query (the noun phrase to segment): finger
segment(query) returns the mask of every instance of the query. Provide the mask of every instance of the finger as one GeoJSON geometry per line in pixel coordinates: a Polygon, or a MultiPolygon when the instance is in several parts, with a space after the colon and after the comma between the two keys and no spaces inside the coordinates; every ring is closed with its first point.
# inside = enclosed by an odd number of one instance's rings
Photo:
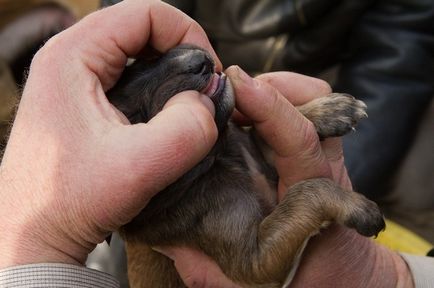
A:
{"type": "Polygon", "coordinates": [[[52,59],[56,59],[64,64],[73,65],[74,69],[84,69],[83,73],[89,72],[97,76],[105,90],[112,86],[124,67],[128,56],[133,56],[143,49],[146,44],[152,45],[157,51],[164,52],[178,44],[183,43],[195,44],[206,49],[213,55],[219,70],[221,65],[212,48],[203,29],[193,20],[175,8],[160,1],[134,0],[132,1],[124,1],[118,4],[91,14],[76,25],[52,38],[37,55],[48,53],[52,59]]]}
{"type": "MultiPolygon", "coordinates": [[[[103,47],[109,54],[101,60],[109,59],[108,62],[118,56],[134,56],[148,44],[156,50],[160,52],[165,52],[169,49],[179,44],[184,43],[195,44],[209,51],[212,54],[220,70],[221,65],[202,28],[193,20],[179,10],[161,1],[132,0],[110,7],[92,15],[83,21],[82,25],[78,25],[76,33],[97,47],[103,47]],[[98,24],[96,31],[91,31],[88,26],[95,27],[98,24]]],[[[104,72],[104,70],[97,61],[96,55],[89,55],[89,63],[91,70],[104,72]]],[[[99,73],[100,79],[105,79],[104,73],[99,73]]]]}
{"type": "Polygon", "coordinates": [[[335,138],[330,138],[326,139],[321,143],[322,149],[329,164],[332,172],[333,180],[337,183],[342,187],[348,190],[352,190],[352,185],[346,169],[344,163],[344,157],[342,143],[342,137],[337,137],[335,138]]]}
{"type": "MultiPolygon", "coordinates": [[[[112,187],[111,191],[127,191],[127,193],[118,193],[114,195],[107,195],[103,197],[112,197],[113,201],[122,201],[130,207],[115,207],[124,211],[133,211],[133,215],[128,215],[129,219],[142,209],[150,198],[173,182],[188,171],[207,155],[217,139],[217,130],[210,104],[203,105],[204,101],[210,101],[208,97],[200,94],[195,91],[186,91],[175,96],[165,105],[164,109],[147,123],[132,125],[121,126],[111,132],[110,137],[106,142],[111,147],[105,147],[104,151],[110,151],[109,165],[113,164],[108,170],[113,175],[117,175],[117,180],[112,182],[122,185],[119,190],[112,187]],[[146,186],[146,191],[142,188],[146,186]]],[[[101,155],[97,159],[103,159],[108,157],[101,155]]]]}
{"type": "Polygon", "coordinates": [[[179,274],[187,287],[219,287],[238,288],[240,287],[227,278],[215,262],[208,256],[196,250],[185,247],[159,247],[155,250],[172,259],[179,274]]]}
{"type": "Polygon", "coordinates": [[[319,79],[300,74],[289,72],[284,72],[274,72],[262,74],[256,77],[256,78],[269,84],[275,88],[287,99],[295,106],[299,106],[316,98],[330,94],[332,90],[330,86],[326,81],[319,79]]]}
{"type": "MultiPolygon", "coordinates": [[[[279,91],[266,83],[258,79],[252,79],[240,69],[236,67],[227,70],[227,74],[230,78],[236,92],[237,98],[237,107],[240,111],[254,122],[254,126],[260,135],[272,149],[276,154],[275,165],[278,170],[280,178],[283,184],[282,191],[299,181],[308,178],[330,176],[330,171],[324,154],[322,153],[317,134],[313,124],[309,121],[295,109],[287,99],[290,95],[283,96],[279,91]]],[[[291,85],[291,81],[286,84],[291,85]]]]}
{"type": "MultiPolygon", "coordinates": [[[[269,84],[279,91],[292,105],[297,106],[304,104],[316,98],[330,94],[332,90],[330,86],[326,81],[319,79],[296,73],[282,71],[277,72],[273,72],[262,74],[255,78],[258,79],[269,84]],[[291,82],[291,86],[287,84],[291,82]]],[[[242,125],[252,124],[247,117],[236,110],[232,116],[234,121],[242,125]]]]}

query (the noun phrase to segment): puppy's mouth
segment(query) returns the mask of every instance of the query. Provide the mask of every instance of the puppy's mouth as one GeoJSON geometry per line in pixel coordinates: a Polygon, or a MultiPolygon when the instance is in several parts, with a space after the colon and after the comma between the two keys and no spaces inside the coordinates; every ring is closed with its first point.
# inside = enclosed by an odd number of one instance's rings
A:
{"type": "Polygon", "coordinates": [[[214,73],[211,77],[207,86],[200,92],[202,93],[209,96],[212,101],[215,102],[219,100],[217,98],[221,95],[224,90],[225,89],[227,76],[222,72],[218,73],[214,73]]]}
{"type": "Polygon", "coordinates": [[[233,89],[230,81],[228,77],[222,72],[218,73],[215,73],[211,76],[207,86],[200,92],[210,97],[215,106],[215,120],[219,131],[222,131],[226,125],[234,109],[235,105],[235,98],[233,89]]]}

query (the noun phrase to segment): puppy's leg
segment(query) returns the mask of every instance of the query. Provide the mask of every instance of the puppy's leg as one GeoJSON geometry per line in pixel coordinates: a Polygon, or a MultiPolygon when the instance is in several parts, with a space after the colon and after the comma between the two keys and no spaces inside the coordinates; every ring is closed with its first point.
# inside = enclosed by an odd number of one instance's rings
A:
{"type": "MultiPolygon", "coordinates": [[[[363,236],[376,236],[385,226],[383,217],[376,204],[357,193],[343,190],[331,180],[325,179],[314,179],[301,182],[290,188],[282,202],[276,208],[260,225],[258,234],[259,244],[259,258],[262,263],[262,271],[269,275],[273,273],[280,279],[292,268],[287,266],[285,270],[281,268],[284,263],[298,254],[297,248],[302,246],[307,237],[316,234],[325,221],[334,221],[354,229],[363,236]]],[[[287,263],[292,265],[292,262],[287,263]]]]}
{"type": "MultiPolygon", "coordinates": [[[[231,278],[247,287],[281,287],[289,273],[296,263],[297,257],[300,253],[300,249],[308,238],[317,233],[325,222],[334,221],[355,229],[361,234],[367,236],[375,235],[384,228],[384,220],[376,204],[357,193],[345,191],[329,179],[318,178],[301,182],[291,187],[284,198],[276,207],[273,212],[264,219],[243,229],[256,232],[251,234],[249,239],[245,239],[233,247],[227,246],[226,254],[231,254],[235,255],[229,263],[216,254],[210,255],[217,261],[224,272],[231,278]]],[[[214,251],[204,251],[208,253],[214,251]]]]}
{"type": "Polygon", "coordinates": [[[335,137],[342,136],[349,132],[356,126],[360,119],[367,117],[366,111],[367,107],[362,101],[355,99],[352,95],[337,93],[333,93],[324,97],[318,98],[296,108],[314,124],[321,139],[329,137],[335,137]]]}
{"type": "MultiPolygon", "coordinates": [[[[367,117],[366,111],[367,107],[362,101],[356,99],[352,96],[348,94],[333,93],[326,96],[315,99],[303,105],[296,107],[300,113],[313,123],[321,140],[330,137],[339,137],[344,135],[353,130],[361,119],[367,117]]],[[[265,142],[260,136],[258,136],[255,130],[251,129],[250,131],[252,139],[257,145],[264,156],[266,161],[269,165],[274,166],[272,149],[265,142]]]]}
{"type": "Polygon", "coordinates": [[[173,261],[159,253],[155,252],[146,244],[138,242],[127,242],[126,246],[128,261],[128,269],[129,287],[134,288],[186,288],[179,276],[174,266],[173,261]]]}

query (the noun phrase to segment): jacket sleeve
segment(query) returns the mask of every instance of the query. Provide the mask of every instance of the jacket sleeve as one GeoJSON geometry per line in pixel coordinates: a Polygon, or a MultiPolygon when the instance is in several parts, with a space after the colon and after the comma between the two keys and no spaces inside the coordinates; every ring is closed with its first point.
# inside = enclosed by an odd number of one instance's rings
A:
{"type": "Polygon", "coordinates": [[[164,2],[176,7],[181,10],[185,13],[192,17],[194,17],[194,13],[196,9],[196,1],[198,0],[164,0],[164,2]]]}
{"type": "Polygon", "coordinates": [[[19,288],[42,287],[60,287],[71,288],[75,287],[92,288],[120,288],[118,281],[108,274],[95,270],[83,267],[72,265],[56,263],[44,263],[42,264],[32,264],[13,267],[2,270],[0,270],[0,287],[7,288],[19,288]]]}
{"type": "Polygon", "coordinates": [[[401,254],[411,271],[415,288],[427,288],[434,287],[434,258],[430,257],[425,257],[417,256],[406,254],[401,254]]]}
{"type": "Polygon", "coordinates": [[[369,118],[361,122],[357,129],[358,133],[353,133],[344,138],[344,148],[347,168],[356,190],[374,199],[378,199],[405,154],[412,140],[420,119],[434,95],[434,0],[379,0],[370,8],[355,27],[349,42],[348,56],[342,64],[335,90],[352,94],[356,97],[365,101],[368,106],[369,118]]]}

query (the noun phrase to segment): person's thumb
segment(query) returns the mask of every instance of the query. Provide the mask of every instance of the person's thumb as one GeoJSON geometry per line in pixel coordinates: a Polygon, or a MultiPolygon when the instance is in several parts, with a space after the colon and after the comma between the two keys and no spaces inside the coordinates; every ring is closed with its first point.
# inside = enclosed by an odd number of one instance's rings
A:
{"type": "Polygon", "coordinates": [[[150,198],[176,180],[204,158],[214,145],[217,138],[217,130],[214,120],[214,106],[208,97],[195,91],[185,91],[171,98],[160,112],[147,123],[123,126],[116,130],[112,143],[114,152],[111,157],[118,157],[118,159],[112,159],[111,163],[117,163],[112,174],[122,178],[119,184],[130,192],[122,195],[122,200],[133,210],[141,210],[150,198]]]}

